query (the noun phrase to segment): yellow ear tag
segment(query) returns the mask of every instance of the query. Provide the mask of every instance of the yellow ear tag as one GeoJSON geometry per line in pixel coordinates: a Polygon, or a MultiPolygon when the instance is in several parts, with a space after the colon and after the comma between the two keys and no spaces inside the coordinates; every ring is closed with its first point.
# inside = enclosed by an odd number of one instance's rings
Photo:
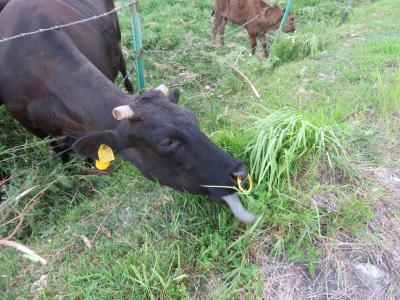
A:
{"type": "Polygon", "coordinates": [[[106,170],[109,166],[111,161],[115,160],[115,158],[114,154],[112,150],[108,145],[102,144],[101,144],[98,150],[98,154],[99,160],[96,160],[96,168],[100,170],[106,170]]]}
{"type": "Polygon", "coordinates": [[[103,171],[107,169],[109,167],[110,163],[111,162],[101,162],[98,160],[96,160],[95,165],[98,170],[102,170],[103,171]]]}

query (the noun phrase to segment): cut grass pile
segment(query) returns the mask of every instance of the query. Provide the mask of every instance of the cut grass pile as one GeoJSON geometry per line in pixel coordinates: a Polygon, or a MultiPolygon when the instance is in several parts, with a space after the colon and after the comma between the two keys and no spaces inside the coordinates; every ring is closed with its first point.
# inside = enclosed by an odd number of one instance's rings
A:
{"type": "Polygon", "coordinates": [[[275,41],[272,47],[272,55],[271,59],[275,62],[275,65],[290,61],[295,60],[301,59],[307,57],[313,57],[320,51],[324,48],[324,43],[321,41],[319,36],[315,34],[297,34],[295,35],[279,35],[275,41]]]}

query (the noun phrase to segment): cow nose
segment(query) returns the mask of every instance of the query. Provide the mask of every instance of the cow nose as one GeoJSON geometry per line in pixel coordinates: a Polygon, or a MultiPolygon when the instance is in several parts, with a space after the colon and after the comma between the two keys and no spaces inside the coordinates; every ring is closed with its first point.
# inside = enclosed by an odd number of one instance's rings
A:
{"type": "Polygon", "coordinates": [[[236,183],[238,177],[242,178],[244,181],[247,178],[248,174],[247,168],[241,163],[242,164],[239,164],[237,168],[231,173],[231,177],[234,183],[236,183]]]}

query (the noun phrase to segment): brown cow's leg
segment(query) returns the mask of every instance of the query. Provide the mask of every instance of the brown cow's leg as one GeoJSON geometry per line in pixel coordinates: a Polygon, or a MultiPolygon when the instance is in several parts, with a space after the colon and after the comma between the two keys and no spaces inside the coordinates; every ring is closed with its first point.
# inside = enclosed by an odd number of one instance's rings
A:
{"type": "Polygon", "coordinates": [[[259,35],[260,42],[262,46],[264,52],[264,56],[267,57],[268,57],[268,51],[266,43],[265,34],[263,33],[259,35]]]}
{"type": "Polygon", "coordinates": [[[220,37],[220,45],[223,46],[224,46],[224,37],[225,27],[228,21],[229,20],[225,17],[222,17],[222,19],[221,23],[219,27],[220,37]]]}
{"type": "Polygon", "coordinates": [[[212,46],[215,47],[216,47],[216,37],[218,30],[219,26],[221,25],[222,17],[221,10],[220,12],[217,8],[215,11],[215,15],[214,24],[212,29],[213,39],[212,46]]]}
{"type": "Polygon", "coordinates": [[[251,51],[252,55],[256,54],[255,53],[256,48],[257,44],[256,37],[258,36],[255,34],[249,34],[250,43],[251,51]]]}

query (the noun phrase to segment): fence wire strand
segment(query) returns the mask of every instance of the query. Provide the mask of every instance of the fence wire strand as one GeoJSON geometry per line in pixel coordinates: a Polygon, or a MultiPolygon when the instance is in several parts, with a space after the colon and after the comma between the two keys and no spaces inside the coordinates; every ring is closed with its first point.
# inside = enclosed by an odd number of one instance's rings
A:
{"type": "Polygon", "coordinates": [[[118,12],[119,11],[128,7],[133,4],[137,2],[137,0],[129,0],[127,3],[113,9],[112,10],[105,13],[76,21],[70,23],[48,27],[29,32],[21,33],[17,35],[0,39],[0,44],[3,43],[20,38],[29,36],[41,33],[60,29],[69,27],[88,22],[99,19],[118,12]]]}

